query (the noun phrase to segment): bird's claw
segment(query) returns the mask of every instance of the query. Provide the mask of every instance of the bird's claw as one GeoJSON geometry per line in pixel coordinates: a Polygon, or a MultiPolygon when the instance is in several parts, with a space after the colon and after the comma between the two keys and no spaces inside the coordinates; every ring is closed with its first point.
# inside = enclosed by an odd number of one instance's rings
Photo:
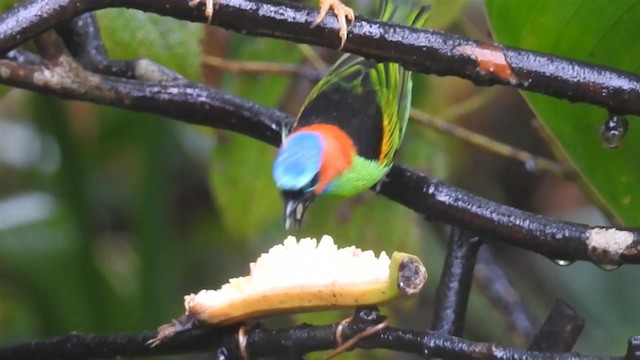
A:
{"type": "Polygon", "coordinates": [[[332,9],[338,20],[340,30],[339,35],[341,39],[341,44],[338,50],[342,49],[346,41],[348,31],[353,25],[355,21],[355,15],[353,10],[345,5],[339,0],[320,0],[320,9],[319,13],[311,27],[317,26],[325,17],[330,9],[332,9]],[[347,25],[347,18],[349,21],[349,25],[347,25]]]}
{"type": "Polygon", "coordinates": [[[190,0],[189,2],[189,6],[194,7],[203,2],[205,3],[205,15],[208,19],[207,23],[210,24],[212,20],[212,18],[214,11],[218,8],[219,4],[219,0],[190,0]]]}

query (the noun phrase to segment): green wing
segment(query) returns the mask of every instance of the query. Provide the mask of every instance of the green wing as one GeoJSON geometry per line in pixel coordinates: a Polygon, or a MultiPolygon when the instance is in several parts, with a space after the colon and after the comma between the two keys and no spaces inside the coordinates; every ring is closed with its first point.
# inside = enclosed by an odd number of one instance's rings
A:
{"type": "Polygon", "coordinates": [[[382,88],[371,80],[379,78],[374,75],[379,64],[354,55],[347,55],[339,60],[332,69],[330,73],[319,82],[309,95],[298,117],[293,130],[315,124],[327,124],[336,126],[343,130],[352,140],[360,157],[378,162],[380,157],[380,151],[384,135],[382,103],[378,100],[382,97],[388,97],[388,89],[382,88]]]}
{"type": "MultiPolygon", "coordinates": [[[[410,110],[412,85],[411,74],[396,63],[378,63],[353,55],[345,55],[334,65],[326,76],[316,85],[307,98],[294,125],[293,129],[318,123],[336,125],[345,131],[352,139],[360,157],[377,162],[386,167],[391,165],[393,157],[403,138],[410,110]]],[[[428,7],[422,0],[380,0],[380,20],[416,26],[422,26],[426,20],[428,7]]]]}

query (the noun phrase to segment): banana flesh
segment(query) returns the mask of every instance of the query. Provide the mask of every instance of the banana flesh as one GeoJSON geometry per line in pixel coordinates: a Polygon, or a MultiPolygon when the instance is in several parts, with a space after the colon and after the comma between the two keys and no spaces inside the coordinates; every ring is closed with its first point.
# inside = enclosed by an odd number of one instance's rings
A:
{"type": "MultiPolygon", "coordinates": [[[[383,251],[378,258],[371,250],[363,251],[354,247],[338,248],[331,237],[324,235],[320,242],[307,238],[298,241],[292,236],[260,256],[256,262],[250,264],[250,276],[232,279],[218,290],[205,290],[185,296],[185,318],[207,323],[222,325],[284,313],[296,313],[368,305],[378,305],[419,292],[427,278],[426,269],[416,256],[395,251],[390,258],[383,251]]],[[[170,324],[160,328],[161,332],[156,340],[173,334],[175,327],[170,324]]]]}

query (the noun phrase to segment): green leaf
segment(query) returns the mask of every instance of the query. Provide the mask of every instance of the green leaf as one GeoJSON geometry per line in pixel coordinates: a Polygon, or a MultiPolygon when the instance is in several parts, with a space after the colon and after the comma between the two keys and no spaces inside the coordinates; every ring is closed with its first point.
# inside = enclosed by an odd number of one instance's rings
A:
{"type": "Polygon", "coordinates": [[[468,0],[432,0],[432,8],[426,23],[425,28],[431,29],[444,30],[451,26],[454,22],[460,18],[460,15],[470,1],[468,0]]]}
{"type": "Polygon", "coordinates": [[[18,1],[16,0],[0,0],[0,12],[4,12],[8,10],[14,6],[18,1]]]}
{"type": "MultiPolygon", "coordinates": [[[[236,74],[225,74],[223,85],[224,90],[231,92],[235,95],[268,107],[278,107],[294,78],[288,74],[249,74],[240,72],[236,74]]],[[[266,38],[255,38],[238,35],[234,35],[231,51],[229,58],[239,62],[244,61],[258,61],[267,63],[298,64],[303,55],[297,45],[292,43],[266,38]]]]}
{"type": "Polygon", "coordinates": [[[124,59],[148,58],[192,79],[200,79],[200,62],[202,53],[200,43],[202,36],[202,24],[185,22],[175,19],[130,9],[107,9],[97,12],[102,36],[111,58],[124,59]]]}
{"type": "Polygon", "coordinates": [[[301,237],[312,236],[319,239],[323,234],[330,234],[339,245],[343,247],[353,245],[363,248],[371,249],[378,253],[383,250],[389,253],[397,250],[412,253],[419,253],[419,245],[423,242],[420,238],[417,217],[412,211],[379,196],[374,196],[371,192],[367,192],[357,197],[349,199],[331,196],[319,196],[310,207],[301,230],[297,236],[301,237]]]}
{"type": "Polygon", "coordinates": [[[240,240],[247,240],[263,232],[266,226],[277,218],[282,216],[282,211],[274,210],[282,207],[281,200],[271,177],[271,166],[275,153],[275,149],[247,137],[234,134],[224,134],[212,157],[209,179],[214,198],[223,224],[228,233],[240,240]]]}
{"type": "MultiPolygon", "coordinates": [[[[599,356],[604,356],[617,353],[621,354],[625,352],[629,334],[637,334],[640,329],[640,312],[637,307],[640,302],[640,291],[636,285],[638,281],[638,269],[633,266],[624,266],[614,272],[606,272],[590,263],[579,262],[567,267],[549,266],[549,260],[540,257],[535,259],[528,271],[536,274],[544,283],[542,292],[537,295],[552,297],[546,301],[548,307],[554,298],[562,299],[570,304],[583,316],[587,317],[587,324],[574,350],[583,353],[599,356]],[[554,289],[550,294],[549,289],[554,289]]],[[[529,279],[529,283],[537,281],[529,279]]]]}
{"type": "MultiPolygon", "coordinates": [[[[496,40],[502,44],[554,54],[635,73],[639,73],[640,44],[637,40],[637,35],[640,31],[640,0],[596,1],[592,0],[540,1],[485,0],[489,20],[496,40]]],[[[604,148],[598,132],[608,115],[605,109],[585,104],[576,104],[542,95],[523,93],[526,99],[560,149],[572,162],[580,173],[585,187],[613,218],[627,225],[640,225],[640,170],[637,159],[640,149],[640,132],[633,127],[636,117],[630,117],[630,130],[620,147],[615,150],[604,148]]]]}
{"type": "MultiPolygon", "coordinates": [[[[247,240],[264,232],[269,225],[277,224],[282,227],[283,206],[279,194],[271,177],[271,168],[277,149],[238,134],[222,133],[219,137],[219,143],[211,157],[209,180],[215,202],[219,210],[224,229],[238,240],[247,240]]],[[[228,73],[224,73],[223,89],[237,96],[271,107],[277,107],[292,82],[291,75],[228,73]]],[[[296,64],[302,55],[295,44],[266,38],[252,38],[238,35],[234,35],[229,57],[237,61],[261,61],[296,64]]]]}

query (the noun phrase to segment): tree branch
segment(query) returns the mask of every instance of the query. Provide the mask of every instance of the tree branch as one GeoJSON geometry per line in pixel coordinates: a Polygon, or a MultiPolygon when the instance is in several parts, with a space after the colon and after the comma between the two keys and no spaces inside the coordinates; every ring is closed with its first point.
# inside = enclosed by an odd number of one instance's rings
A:
{"type": "Polygon", "coordinates": [[[585,325],[585,319],[579,316],[573,308],[568,304],[561,300],[556,300],[552,309],[547,318],[531,341],[529,350],[552,352],[563,352],[570,351],[577,341],[585,325]]]}
{"type": "MultiPolygon", "coordinates": [[[[152,348],[145,344],[155,335],[149,333],[102,336],[89,334],[85,335],[74,333],[63,337],[14,345],[0,349],[0,360],[9,359],[16,360],[63,359],[72,360],[113,358],[119,356],[133,357],[167,355],[191,352],[215,352],[221,359],[239,358],[238,340],[236,336],[238,325],[219,328],[208,326],[197,326],[184,332],[179,333],[157,346],[152,348]]],[[[617,359],[622,358],[604,358],[580,355],[576,353],[549,353],[510,348],[488,343],[475,342],[435,332],[423,332],[387,327],[377,333],[363,339],[356,344],[356,348],[366,349],[381,348],[417,354],[450,359],[468,359],[553,360],[584,360],[617,359]]],[[[302,325],[289,329],[271,330],[258,326],[246,331],[247,352],[252,358],[275,356],[285,354],[300,355],[315,351],[332,349],[336,346],[335,333],[338,323],[320,326],[302,325]]],[[[359,323],[349,323],[343,327],[342,335],[349,339],[365,330],[367,325],[359,323]]]]}
{"type": "Polygon", "coordinates": [[[631,337],[628,341],[628,345],[626,354],[624,360],[635,360],[640,359],[640,336],[633,336],[635,337],[631,337]]]}
{"type": "MultiPolygon", "coordinates": [[[[637,75],[556,56],[475,41],[440,32],[382,23],[359,16],[350,32],[344,50],[380,61],[394,61],[411,70],[443,76],[455,76],[467,79],[479,85],[507,85],[564,99],[601,106],[616,114],[640,114],[640,79],[637,75]]],[[[35,0],[21,3],[0,17],[0,53],[5,53],[37,35],[61,23],[86,12],[111,7],[128,7],[194,22],[206,22],[202,5],[192,9],[186,0],[35,0]]],[[[270,37],[334,48],[339,44],[337,21],[330,16],[313,30],[310,26],[316,15],[316,10],[302,7],[296,4],[277,3],[266,0],[220,0],[220,5],[213,18],[214,25],[251,35],[270,37]]]]}
{"type": "Polygon", "coordinates": [[[436,302],[432,330],[449,335],[462,336],[467,305],[472,283],[475,263],[482,241],[478,236],[471,232],[452,226],[450,237],[447,246],[447,254],[439,284],[436,293],[436,302]]]}

